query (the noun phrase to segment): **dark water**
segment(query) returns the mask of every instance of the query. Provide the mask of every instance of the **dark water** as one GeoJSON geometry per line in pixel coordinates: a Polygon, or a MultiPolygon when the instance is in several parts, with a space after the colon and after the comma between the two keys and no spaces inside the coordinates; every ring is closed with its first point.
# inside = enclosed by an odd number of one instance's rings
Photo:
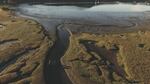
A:
{"type": "Polygon", "coordinates": [[[57,39],[52,48],[50,49],[49,54],[46,59],[45,62],[45,67],[44,71],[46,84],[72,84],[68,77],[67,76],[64,70],[63,65],[62,66],[60,60],[61,58],[65,53],[66,52],[69,45],[69,36],[70,36],[68,31],[62,28],[63,27],[58,27],[56,33],[58,38],[57,39]]]}

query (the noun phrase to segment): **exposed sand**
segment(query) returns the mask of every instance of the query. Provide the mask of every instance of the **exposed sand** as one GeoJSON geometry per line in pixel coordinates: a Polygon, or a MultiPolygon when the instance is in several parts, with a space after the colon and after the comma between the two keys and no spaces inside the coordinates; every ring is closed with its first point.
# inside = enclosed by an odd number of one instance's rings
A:
{"type": "Polygon", "coordinates": [[[45,31],[44,30],[41,25],[40,25],[36,22],[28,19],[17,17],[12,15],[12,12],[8,10],[6,11],[0,9],[0,84],[44,84],[43,68],[45,58],[50,47],[52,46],[53,42],[50,37],[47,36],[45,31]]]}

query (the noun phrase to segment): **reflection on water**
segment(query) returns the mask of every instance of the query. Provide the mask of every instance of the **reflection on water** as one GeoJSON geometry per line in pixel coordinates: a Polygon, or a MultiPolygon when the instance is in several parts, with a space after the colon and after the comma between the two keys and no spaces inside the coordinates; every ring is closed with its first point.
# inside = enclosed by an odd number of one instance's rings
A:
{"type": "Polygon", "coordinates": [[[88,11],[103,12],[137,12],[150,11],[150,7],[149,4],[139,4],[141,3],[136,4],[122,3],[117,3],[119,4],[115,3],[117,4],[107,4],[93,5],[92,7],[84,8],[86,7],[81,7],[66,5],[56,5],[58,4],[54,5],[29,5],[25,4],[20,6],[25,8],[23,9],[31,12],[42,12],[40,13],[45,12],[54,12],[65,11],[69,12],[78,11],[82,11],[80,10],[84,11],[88,11]],[[32,11],[33,10],[35,11],[32,11]]]}
{"type": "Polygon", "coordinates": [[[19,6],[19,9],[24,13],[31,15],[38,16],[42,16],[42,15],[46,17],[53,18],[51,17],[55,18],[58,17],[56,18],[62,17],[66,18],[70,17],[73,18],[80,17],[78,18],[86,16],[87,18],[93,16],[97,16],[98,13],[107,12],[109,13],[112,12],[119,13],[121,12],[126,13],[130,13],[137,12],[135,13],[139,12],[150,11],[150,6],[145,4],[131,4],[119,3],[117,4],[107,4],[95,5],[91,7],[86,8],[86,7],[70,6],[64,5],[60,6],[44,5],[32,5],[24,4],[19,6]]]}
{"type": "Polygon", "coordinates": [[[97,13],[97,11],[112,12],[138,12],[149,11],[150,10],[150,6],[145,4],[126,4],[121,3],[117,4],[106,4],[94,6],[86,10],[91,11],[96,11],[97,13]]]}
{"type": "MultiPolygon", "coordinates": [[[[44,4],[35,5],[23,4],[18,7],[19,8],[19,12],[21,12],[21,14],[38,18],[41,22],[42,23],[47,20],[52,23],[56,22],[57,24],[61,22],[66,23],[65,22],[65,21],[76,20],[79,22],[80,21],[87,21],[94,22],[106,25],[105,24],[109,25],[116,24],[125,25],[131,23],[129,20],[131,16],[133,20],[140,21],[144,20],[146,18],[150,17],[149,15],[150,15],[148,11],[150,11],[150,6],[145,4],[132,4],[122,3],[118,3],[116,4],[106,4],[94,5],[91,7],[72,6],[64,5],[59,6],[53,5],[42,5],[44,4]],[[58,22],[59,20],[60,22],[58,22]]],[[[48,26],[50,26],[49,24],[48,26]]]]}

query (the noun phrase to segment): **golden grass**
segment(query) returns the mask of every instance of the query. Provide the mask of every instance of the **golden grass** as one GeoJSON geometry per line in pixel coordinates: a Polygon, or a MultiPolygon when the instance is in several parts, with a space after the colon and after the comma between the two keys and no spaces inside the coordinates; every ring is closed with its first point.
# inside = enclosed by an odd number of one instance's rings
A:
{"type": "MultiPolygon", "coordinates": [[[[88,81],[89,83],[89,80],[94,81],[94,82],[88,84],[105,84],[112,83],[110,84],[130,83],[137,83],[135,82],[142,84],[144,83],[147,84],[150,82],[150,74],[149,76],[150,70],[150,44],[150,31],[148,31],[144,30],[146,31],[129,32],[117,34],[108,34],[98,35],[83,33],[79,35],[73,35],[71,39],[71,43],[69,49],[69,50],[62,60],[64,64],[69,65],[73,68],[69,69],[66,70],[66,71],[72,79],[73,80],[78,82],[78,84],[87,84],[88,81]],[[104,46],[108,52],[107,51],[105,55],[104,52],[106,51],[102,51],[96,52],[96,54],[99,53],[105,57],[109,63],[113,63],[116,65],[116,69],[112,70],[113,69],[108,69],[108,66],[104,66],[100,65],[99,68],[101,69],[102,73],[102,75],[96,75],[99,74],[95,71],[96,69],[94,64],[94,66],[88,63],[82,62],[81,59],[81,55],[84,59],[85,60],[90,58],[89,52],[86,51],[85,46],[84,46],[78,42],[81,40],[87,40],[98,41],[95,43],[95,47],[96,45],[98,49],[104,46]],[[116,53],[116,56],[112,58],[111,56],[107,56],[107,53],[109,53],[109,50],[113,49],[113,45],[117,45],[119,49],[116,53]],[[119,72],[119,68],[123,69],[124,73],[125,74],[119,75],[117,73],[117,69],[119,72]],[[111,72],[112,76],[110,79],[109,77],[108,77],[111,72]],[[74,59],[79,59],[76,61],[69,61],[74,59]],[[111,79],[112,78],[113,78],[113,80],[111,79]]],[[[92,64],[93,62],[95,63],[100,61],[98,59],[91,62],[92,64]]]]}
{"type": "Polygon", "coordinates": [[[43,30],[42,26],[37,23],[37,22],[27,19],[11,15],[10,11],[8,11],[0,9],[0,53],[0,84],[6,84],[10,83],[15,84],[23,84],[27,83],[38,84],[44,84],[43,67],[44,69],[44,61],[49,49],[53,44],[52,45],[53,42],[51,38],[46,35],[44,30],[43,30]]]}

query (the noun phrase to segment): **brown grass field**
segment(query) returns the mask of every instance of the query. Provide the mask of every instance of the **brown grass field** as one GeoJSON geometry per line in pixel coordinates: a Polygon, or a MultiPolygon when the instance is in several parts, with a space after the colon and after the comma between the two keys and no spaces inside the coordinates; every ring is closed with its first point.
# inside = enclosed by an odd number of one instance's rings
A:
{"type": "Polygon", "coordinates": [[[70,66],[70,68],[66,68],[65,72],[66,71],[68,75],[75,84],[149,84],[150,80],[150,74],[149,76],[150,70],[150,42],[150,31],[143,31],[129,32],[117,34],[108,34],[98,35],[85,33],[79,34],[72,34],[70,42],[70,46],[67,52],[63,58],[62,59],[62,63],[65,65],[70,66]]]}
{"type": "Polygon", "coordinates": [[[46,35],[41,25],[34,21],[27,19],[15,16],[10,13],[12,13],[9,9],[0,7],[0,84],[44,84],[43,67],[45,58],[49,49],[52,45],[53,41],[46,35]]]}

